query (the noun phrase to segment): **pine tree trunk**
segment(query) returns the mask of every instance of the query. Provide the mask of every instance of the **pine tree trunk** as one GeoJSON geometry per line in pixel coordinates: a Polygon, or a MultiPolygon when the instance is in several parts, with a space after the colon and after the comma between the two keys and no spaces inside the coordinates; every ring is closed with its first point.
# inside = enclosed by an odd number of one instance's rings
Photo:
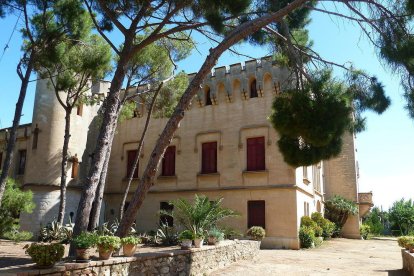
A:
{"type": "MultiPolygon", "coordinates": [[[[122,104],[121,95],[121,89],[125,75],[125,69],[128,61],[126,57],[128,53],[126,49],[131,49],[132,39],[135,37],[131,37],[131,40],[126,42],[116,69],[106,101],[106,107],[103,116],[102,124],[100,128],[97,144],[95,149],[93,162],[89,171],[88,176],[85,180],[83,189],[79,203],[75,220],[74,235],[75,236],[79,235],[82,231],[86,231],[88,227],[92,204],[95,198],[96,191],[98,186],[105,161],[107,152],[111,150],[113,137],[112,132],[116,130],[117,121],[122,104]]],[[[74,247],[72,243],[70,251],[70,256],[74,255],[74,247]]]]}
{"type": "MultiPolygon", "coordinates": [[[[16,107],[14,116],[13,123],[10,133],[9,139],[7,145],[6,153],[2,170],[0,177],[0,208],[1,206],[2,198],[5,190],[7,178],[9,174],[11,165],[13,158],[13,154],[16,142],[17,136],[18,128],[20,124],[20,120],[22,115],[22,110],[24,103],[26,95],[30,77],[33,70],[33,66],[35,55],[31,53],[27,64],[26,71],[24,75],[21,79],[22,82],[16,107]]],[[[17,66],[21,66],[21,62],[20,64],[17,66]]]]}
{"type": "Polygon", "coordinates": [[[58,223],[62,225],[64,220],[66,202],[67,176],[67,167],[69,156],[68,156],[70,137],[71,137],[70,133],[71,123],[71,114],[72,108],[65,108],[65,125],[64,140],[62,153],[61,172],[60,195],[60,201],[58,217],[58,223]]]}
{"type": "Polygon", "coordinates": [[[88,230],[91,231],[96,228],[99,224],[99,221],[101,210],[103,198],[106,179],[107,171],[109,163],[110,155],[110,151],[108,151],[106,157],[105,162],[103,168],[98,186],[96,195],[92,207],[89,224],[88,226],[88,230]]]}
{"type": "Polygon", "coordinates": [[[126,236],[130,228],[133,224],[137,215],[138,211],[142,204],[150,188],[153,184],[157,169],[159,163],[163,154],[167,147],[184,115],[186,109],[197,92],[204,79],[211,70],[222,53],[230,47],[249,35],[257,31],[263,27],[273,22],[280,20],[290,12],[307,2],[307,0],[296,0],[278,11],[269,15],[250,21],[244,23],[240,25],[227,35],[221,43],[211,50],[200,70],[194,77],[178,103],[172,116],[168,121],[154,148],[142,177],[130,203],[129,207],[118,228],[116,235],[122,237],[126,236]]]}

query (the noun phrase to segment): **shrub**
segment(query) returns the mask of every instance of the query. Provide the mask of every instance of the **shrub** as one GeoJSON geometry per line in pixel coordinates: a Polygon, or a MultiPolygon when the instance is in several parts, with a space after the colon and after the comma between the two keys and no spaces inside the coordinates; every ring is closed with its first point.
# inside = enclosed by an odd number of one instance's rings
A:
{"type": "Polygon", "coordinates": [[[183,199],[174,200],[169,203],[174,206],[174,210],[172,213],[164,211],[160,215],[165,215],[172,216],[176,222],[177,221],[186,229],[190,230],[195,233],[203,233],[216,226],[218,222],[228,217],[238,216],[236,212],[230,209],[222,207],[222,198],[217,200],[211,200],[207,197],[203,195],[200,196],[196,194],[193,203],[183,199]]]}
{"type": "Polygon", "coordinates": [[[25,231],[20,231],[16,229],[13,230],[5,233],[4,232],[3,238],[11,240],[15,242],[27,241],[32,239],[33,235],[31,232],[25,231]]]}
{"type": "Polygon", "coordinates": [[[232,228],[228,227],[223,227],[225,228],[221,228],[221,232],[222,231],[224,235],[224,239],[232,239],[239,238],[243,237],[243,234],[240,232],[232,228]]]}
{"type": "Polygon", "coordinates": [[[194,233],[189,230],[185,230],[183,231],[179,234],[178,238],[180,241],[185,240],[193,240],[195,237],[194,233]]]}
{"type": "Polygon", "coordinates": [[[402,236],[400,237],[399,237],[397,241],[399,246],[405,248],[409,247],[408,246],[408,242],[411,242],[409,241],[414,240],[414,237],[410,236],[402,236]]]}
{"type": "Polygon", "coordinates": [[[127,236],[129,237],[125,237],[121,239],[121,244],[123,245],[128,244],[132,244],[134,245],[139,244],[141,243],[141,239],[139,237],[133,236],[127,236]]]}
{"type": "Polygon", "coordinates": [[[300,247],[303,248],[311,248],[313,245],[314,247],[315,235],[314,230],[310,227],[306,226],[301,226],[299,230],[300,247]]]}
{"type": "Polygon", "coordinates": [[[56,220],[50,222],[44,227],[41,228],[39,234],[39,240],[45,242],[55,242],[68,243],[72,240],[73,234],[73,226],[74,225],[70,224],[63,226],[56,220]]]}
{"type": "Polygon", "coordinates": [[[75,244],[76,248],[81,249],[85,249],[93,247],[97,244],[98,237],[95,233],[87,232],[82,232],[82,233],[73,239],[73,243],[75,244]]]}
{"type": "Polygon", "coordinates": [[[0,212],[0,236],[7,232],[12,231],[14,226],[18,225],[18,220],[21,212],[31,213],[34,209],[35,205],[33,201],[33,195],[31,191],[22,191],[14,180],[10,178],[8,178],[6,183],[6,187],[4,193],[1,203],[0,212]]]}
{"type": "Polygon", "coordinates": [[[176,245],[178,242],[178,236],[176,230],[172,227],[169,226],[168,223],[161,223],[158,228],[156,233],[155,238],[156,243],[160,243],[163,245],[176,245]]]}
{"type": "Polygon", "coordinates": [[[119,248],[121,244],[121,241],[119,237],[115,236],[99,236],[96,244],[100,249],[101,250],[107,251],[119,248]]]}
{"type": "Polygon", "coordinates": [[[312,212],[311,218],[316,224],[322,228],[322,234],[321,236],[325,239],[327,239],[331,237],[332,236],[335,229],[335,224],[322,216],[322,214],[318,212],[314,212],[313,214],[312,212]]]}
{"type": "Polygon", "coordinates": [[[249,229],[248,230],[246,234],[250,237],[254,239],[255,240],[262,240],[265,236],[266,232],[264,231],[266,230],[259,226],[254,226],[249,229]]]}
{"type": "Polygon", "coordinates": [[[26,250],[26,252],[38,266],[44,267],[48,267],[53,266],[56,262],[61,260],[64,254],[64,245],[55,243],[50,244],[40,243],[32,243],[26,250]]]}
{"type": "Polygon", "coordinates": [[[303,216],[301,219],[301,226],[305,226],[313,229],[316,237],[321,237],[323,234],[323,230],[321,226],[320,226],[308,216],[303,216]]]}
{"type": "Polygon", "coordinates": [[[222,241],[224,238],[224,233],[220,230],[216,228],[211,229],[208,233],[208,237],[214,238],[218,241],[222,241]]]}
{"type": "Polygon", "coordinates": [[[360,227],[360,234],[364,240],[368,239],[369,236],[371,232],[370,226],[366,224],[362,224],[360,227]]]}

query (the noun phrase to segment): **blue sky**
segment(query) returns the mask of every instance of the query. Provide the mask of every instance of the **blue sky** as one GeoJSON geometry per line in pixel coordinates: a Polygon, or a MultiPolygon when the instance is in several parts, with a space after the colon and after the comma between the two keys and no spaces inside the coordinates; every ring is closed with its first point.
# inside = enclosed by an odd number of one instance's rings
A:
{"type": "MultiPolygon", "coordinates": [[[[403,197],[408,198],[413,198],[414,170],[414,145],[414,120],[410,120],[404,108],[404,102],[398,76],[395,76],[378,61],[375,51],[357,27],[350,23],[339,20],[320,14],[314,14],[310,29],[310,35],[314,42],[314,49],[320,53],[324,58],[340,63],[352,62],[357,67],[365,70],[377,76],[384,84],[387,92],[392,100],[392,106],[381,116],[370,113],[366,114],[368,118],[367,130],[357,136],[357,154],[360,170],[360,191],[373,191],[375,204],[387,208],[395,201],[403,197]]],[[[11,126],[15,106],[20,86],[20,81],[16,73],[16,66],[21,55],[20,49],[21,41],[20,33],[16,31],[4,56],[0,62],[0,128],[11,126]]],[[[180,68],[190,73],[198,70],[202,63],[206,52],[212,46],[208,41],[198,40],[201,54],[196,51],[185,61],[180,63],[180,68]]],[[[12,16],[0,21],[0,56],[18,17],[12,16]]],[[[31,122],[34,98],[35,82],[32,82],[29,86],[21,123],[31,122]]],[[[267,49],[253,47],[246,45],[237,46],[238,51],[254,57],[261,57],[269,54],[267,49]]],[[[233,64],[248,59],[231,53],[226,53],[218,62],[217,66],[233,64]]]]}

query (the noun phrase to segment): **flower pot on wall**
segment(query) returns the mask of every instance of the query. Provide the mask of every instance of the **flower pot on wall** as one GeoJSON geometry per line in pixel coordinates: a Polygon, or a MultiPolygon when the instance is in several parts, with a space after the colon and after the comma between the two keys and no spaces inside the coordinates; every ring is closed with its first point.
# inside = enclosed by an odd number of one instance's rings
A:
{"type": "Polygon", "coordinates": [[[207,239],[208,245],[215,245],[219,243],[219,242],[216,237],[208,237],[208,241],[207,239]]]}
{"type": "Polygon", "coordinates": [[[99,259],[102,260],[108,260],[111,256],[113,252],[114,249],[112,248],[107,249],[100,247],[98,247],[99,253],[99,259]]]}
{"type": "Polygon", "coordinates": [[[203,245],[203,241],[205,240],[201,239],[194,239],[194,244],[196,248],[201,248],[203,245]]]}
{"type": "Polygon", "coordinates": [[[135,244],[124,244],[123,247],[123,254],[128,257],[130,257],[134,255],[137,249],[137,245],[135,244]]]}
{"type": "Polygon", "coordinates": [[[181,249],[188,249],[192,247],[192,240],[182,240],[181,243],[181,249]]]}
{"type": "Polygon", "coordinates": [[[77,248],[76,251],[76,259],[79,260],[89,260],[91,255],[91,249],[89,248],[77,248]]]}

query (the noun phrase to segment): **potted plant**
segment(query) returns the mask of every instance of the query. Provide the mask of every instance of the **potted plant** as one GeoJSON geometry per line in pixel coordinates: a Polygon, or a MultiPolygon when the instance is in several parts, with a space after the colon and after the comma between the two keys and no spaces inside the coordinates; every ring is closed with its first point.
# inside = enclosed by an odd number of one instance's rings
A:
{"type": "Polygon", "coordinates": [[[121,243],[123,248],[123,254],[128,257],[132,256],[135,254],[137,247],[137,245],[141,243],[141,239],[138,237],[133,236],[129,236],[121,239],[121,243]]]}
{"type": "Polygon", "coordinates": [[[251,238],[254,240],[260,241],[264,238],[266,233],[264,229],[265,228],[263,228],[259,226],[253,226],[248,230],[246,234],[251,238]]]}
{"type": "Polygon", "coordinates": [[[184,230],[179,234],[178,238],[181,243],[181,249],[187,249],[191,248],[192,244],[192,240],[194,239],[194,233],[189,230],[184,230]]]}
{"type": "Polygon", "coordinates": [[[215,245],[217,244],[224,239],[224,233],[218,229],[216,228],[212,228],[208,233],[208,244],[211,245],[215,245]]]}
{"type": "Polygon", "coordinates": [[[399,246],[406,249],[407,250],[409,249],[408,244],[409,241],[414,239],[414,237],[406,236],[403,236],[399,237],[397,241],[399,246]]]}
{"type": "Polygon", "coordinates": [[[62,244],[54,243],[33,243],[29,245],[31,246],[26,246],[26,254],[28,254],[36,264],[36,267],[41,268],[50,268],[54,266],[56,262],[60,261],[64,254],[64,247],[62,244]]]}
{"type": "Polygon", "coordinates": [[[110,258],[114,250],[120,247],[121,243],[121,241],[119,237],[115,236],[99,236],[97,242],[98,249],[99,253],[99,259],[104,260],[106,260],[110,258]]]}
{"type": "Polygon", "coordinates": [[[86,261],[90,259],[91,252],[91,248],[92,248],[96,245],[97,241],[97,235],[94,233],[86,232],[82,232],[82,233],[73,239],[73,242],[76,247],[76,258],[77,260],[86,261]]]}
{"type": "Polygon", "coordinates": [[[205,237],[203,233],[201,232],[197,232],[199,233],[194,233],[194,246],[197,248],[201,248],[203,245],[204,239],[205,237]]]}

